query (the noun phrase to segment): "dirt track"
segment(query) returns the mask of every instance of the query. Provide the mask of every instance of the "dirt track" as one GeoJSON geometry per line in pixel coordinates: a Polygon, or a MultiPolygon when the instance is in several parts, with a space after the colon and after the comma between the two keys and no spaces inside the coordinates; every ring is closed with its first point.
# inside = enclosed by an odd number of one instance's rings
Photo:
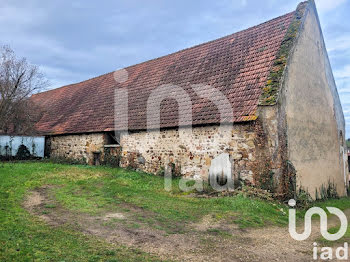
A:
{"type": "MultiPolygon", "coordinates": [[[[178,261],[312,261],[312,251],[314,239],[319,238],[319,223],[315,221],[312,226],[313,228],[311,237],[305,241],[295,241],[289,235],[287,227],[268,227],[260,229],[241,230],[233,224],[225,224],[216,222],[209,216],[204,217],[202,221],[187,226],[189,230],[183,233],[167,234],[163,230],[159,230],[139,221],[136,221],[134,216],[130,216],[130,213],[113,212],[107,213],[102,216],[93,216],[64,209],[49,193],[50,186],[45,186],[29,194],[23,205],[32,214],[37,216],[53,227],[68,225],[83,233],[95,235],[109,242],[117,243],[136,248],[155,255],[163,259],[168,259],[178,261]]],[[[127,206],[131,212],[144,216],[149,215],[144,210],[131,206],[127,206]]],[[[328,226],[335,226],[338,222],[336,218],[331,218],[328,226]]],[[[348,217],[350,212],[346,212],[348,217]]]]}

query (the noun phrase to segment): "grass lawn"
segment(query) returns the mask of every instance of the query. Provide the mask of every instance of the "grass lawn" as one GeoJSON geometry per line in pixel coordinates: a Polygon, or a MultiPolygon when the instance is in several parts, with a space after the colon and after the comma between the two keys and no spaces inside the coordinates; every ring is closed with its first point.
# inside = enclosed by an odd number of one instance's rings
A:
{"type": "Polygon", "coordinates": [[[85,179],[71,178],[64,176],[60,177],[61,174],[68,174],[70,170],[80,170],[87,181],[87,175],[93,174],[96,170],[87,169],[83,167],[75,167],[45,163],[21,163],[11,164],[7,163],[3,165],[0,162],[0,261],[100,261],[160,261],[149,255],[139,251],[126,248],[126,247],[109,244],[94,237],[85,235],[77,232],[69,228],[60,227],[54,229],[31,215],[21,207],[21,203],[27,191],[48,183],[57,184],[63,184],[67,183],[68,186],[74,183],[80,184],[85,179]]]}
{"type": "MultiPolygon", "coordinates": [[[[329,247],[336,245],[341,244],[341,245],[345,243],[345,242],[350,243],[350,226],[349,224],[347,231],[344,236],[340,239],[336,241],[331,241],[324,239],[326,238],[320,237],[317,242],[322,244],[324,246],[331,246],[329,247]]],[[[339,230],[339,226],[335,227],[333,227],[328,230],[329,233],[334,234],[338,232],[339,230]]]]}
{"type": "MultiPolygon", "coordinates": [[[[173,192],[165,192],[163,178],[143,173],[117,168],[82,166],[74,166],[41,162],[22,163],[10,163],[0,164],[0,261],[152,261],[157,261],[157,258],[137,250],[110,244],[94,237],[82,234],[69,227],[50,227],[32,215],[22,208],[22,203],[28,191],[47,185],[54,185],[51,190],[61,205],[70,210],[96,215],[104,213],[109,210],[120,210],[124,212],[129,212],[128,207],[137,208],[148,215],[137,218],[150,225],[164,231],[168,234],[177,233],[188,230],[187,225],[199,221],[205,216],[209,215],[218,220],[224,220],[229,223],[234,223],[242,227],[261,227],[271,225],[288,225],[288,212],[287,207],[277,203],[247,198],[241,195],[219,198],[194,198],[178,190],[176,185],[177,181],[173,181],[173,192]]],[[[343,199],[317,203],[317,205],[338,207],[342,209],[350,208],[350,200],[343,199]]],[[[138,227],[136,223],[132,226],[138,227]]]]}

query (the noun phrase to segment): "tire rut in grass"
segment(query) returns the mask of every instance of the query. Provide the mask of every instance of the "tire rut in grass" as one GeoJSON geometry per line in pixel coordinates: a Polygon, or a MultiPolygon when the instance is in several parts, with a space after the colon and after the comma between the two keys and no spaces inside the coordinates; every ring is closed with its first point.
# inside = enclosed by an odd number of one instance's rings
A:
{"type": "Polygon", "coordinates": [[[84,233],[95,235],[109,242],[114,242],[135,248],[135,247],[147,252],[154,254],[164,259],[175,259],[180,257],[180,260],[197,261],[190,258],[197,256],[192,254],[197,240],[193,239],[191,241],[182,234],[175,234],[167,235],[166,232],[150,227],[145,223],[136,219],[137,216],[150,216],[150,213],[132,205],[128,206],[123,203],[123,208],[127,207],[129,211],[127,213],[117,212],[109,212],[100,216],[94,216],[65,209],[54,199],[53,194],[49,191],[54,187],[47,185],[30,192],[24,202],[22,206],[32,214],[38,217],[51,226],[69,226],[84,233]]]}
{"type": "MultiPolygon", "coordinates": [[[[310,261],[312,257],[312,244],[315,239],[319,238],[319,234],[315,233],[306,241],[294,241],[289,235],[287,227],[267,227],[260,229],[241,230],[236,225],[213,219],[209,216],[205,216],[202,221],[181,226],[189,229],[182,233],[167,234],[164,230],[160,230],[137,218],[141,216],[144,220],[155,215],[150,211],[125,203],[120,206],[121,210],[129,210],[125,212],[109,212],[99,216],[95,216],[66,209],[56,201],[51,191],[53,187],[47,185],[32,191],[24,202],[22,206],[32,214],[40,218],[52,227],[68,226],[83,233],[97,236],[109,242],[121,244],[156,255],[162,259],[182,261],[310,261]]],[[[319,223],[313,223],[313,232],[319,232],[319,223]]],[[[336,225],[337,220],[331,219],[329,224],[336,225]]]]}

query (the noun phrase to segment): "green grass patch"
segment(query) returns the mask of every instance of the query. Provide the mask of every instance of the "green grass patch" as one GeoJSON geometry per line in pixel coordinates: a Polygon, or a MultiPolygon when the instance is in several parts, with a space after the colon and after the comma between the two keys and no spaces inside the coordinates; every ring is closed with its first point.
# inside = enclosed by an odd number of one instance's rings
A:
{"type": "MultiPolygon", "coordinates": [[[[350,226],[348,226],[347,230],[344,236],[340,239],[336,241],[331,241],[327,240],[322,237],[320,237],[317,241],[317,243],[319,243],[323,245],[324,246],[333,246],[337,244],[341,244],[346,243],[344,242],[350,243],[350,226]]],[[[338,232],[340,227],[341,226],[336,226],[338,227],[333,227],[328,230],[329,233],[333,234],[338,232]]]]}
{"type": "Polygon", "coordinates": [[[221,229],[213,228],[212,229],[208,229],[207,232],[210,234],[217,235],[221,236],[225,238],[231,238],[232,236],[232,234],[231,233],[221,229]]]}
{"type": "Polygon", "coordinates": [[[257,199],[252,199],[239,195],[231,197],[215,198],[199,198],[191,197],[185,194],[178,189],[178,180],[173,180],[173,189],[170,193],[164,190],[164,182],[162,177],[152,175],[119,168],[114,169],[105,167],[81,167],[80,172],[93,169],[97,172],[103,172],[104,176],[91,177],[87,176],[78,180],[69,180],[65,181],[65,185],[54,189],[57,199],[66,207],[70,209],[93,214],[98,214],[112,209],[123,212],[126,203],[131,207],[136,207],[147,212],[147,216],[139,216],[138,219],[155,227],[165,229],[168,233],[181,231],[185,225],[189,223],[199,221],[203,216],[212,214],[219,218],[228,220],[232,219],[231,223],[236,223],[242,227],[257,227],[269,224],[278,225],[285,225],[287,222],[286,207],[277,203],[272,203],[257,199]]]}
{"type": "Polygon", "coordinates": [[[22,201],[27,191],[46,184],[52,184],[63,185],[66,181],[71,181],[68,176],[59,178],[57,175],[63,172],[69,173],[71,169],[86,171],[90,171],[90,169],[83,167],[74,167],[47,163],[43,164],[39,163],[8,163],[4,164],[0,164],[0,261],[108,261],[161,261],[138,250],[131,249],[121,246],[109,244],[95,237],[82,234],[71,229],[62,227],[54,228],[47,225],[24,210],[21,206],[22,201]]]}
{"type": "MultiPolygon", "coordinates": [[[[178,180],[173,180],[173,190],[169,192],[165,191],[163,177],[117,168],[82,166],[76,166],[39,162],[24,162],[20,163],[7,163],[0,165],[0,261],[62,261],[92,261],[153,261],[157,259],[139,251],[131,250],[125,247],[108,244],[91,236],[87,236],[68,228],[51,228],[31,215],[22,208],[21,204],[28,191],[47,185],[53,185],[50,189],[60,204],[68,209],[95,215],[113,211],[125,213],[136,218],[128,227],[137,229],[144,223],[169,233],[185,232],[189,224],[199,222],[205,216],[209,215],[218,220],[224,220],[228,223],[234,223],[243,228],[276,225],[286,226],[288,222],[288,207],[277,202],[269,202],[257,199],[251,199],[239,194],[235,196],[216,198],[197,198],[184,194],[178,188],[178,180]]],[[[350,207],[349,198],[335,200],[330,200],[326,202],[315,202],[319,207],[332,206],[345,209],[350,207]]],[[[55,205],[47,204],[44,212],[53,212],[55,205]]],[[[298,211],[298,216],[302,217],[305,211],[298,211]]],[[[211,232],[224,236],[225,232],[211,232]]],[[[127,223],[121,220],[114,223],[127,223]]]]}

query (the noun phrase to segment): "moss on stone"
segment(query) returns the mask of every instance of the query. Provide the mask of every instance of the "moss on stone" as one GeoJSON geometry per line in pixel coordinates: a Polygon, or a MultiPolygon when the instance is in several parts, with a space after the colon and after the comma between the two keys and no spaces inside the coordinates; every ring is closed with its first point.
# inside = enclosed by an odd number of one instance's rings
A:
{"type": "Polygon", "coordinates": [[[301,22],[303,16],[308,2],[302,2],[297,8],[293,20],[290,25],[282,42],[281,45],[269,74],[267,82],[263,90],[262,94],[260,98],[260,105],[271,105],[276,104],[281,81],[287,62],[289,54],[294,44],[295,39],[297,35],[301,22]]]}

